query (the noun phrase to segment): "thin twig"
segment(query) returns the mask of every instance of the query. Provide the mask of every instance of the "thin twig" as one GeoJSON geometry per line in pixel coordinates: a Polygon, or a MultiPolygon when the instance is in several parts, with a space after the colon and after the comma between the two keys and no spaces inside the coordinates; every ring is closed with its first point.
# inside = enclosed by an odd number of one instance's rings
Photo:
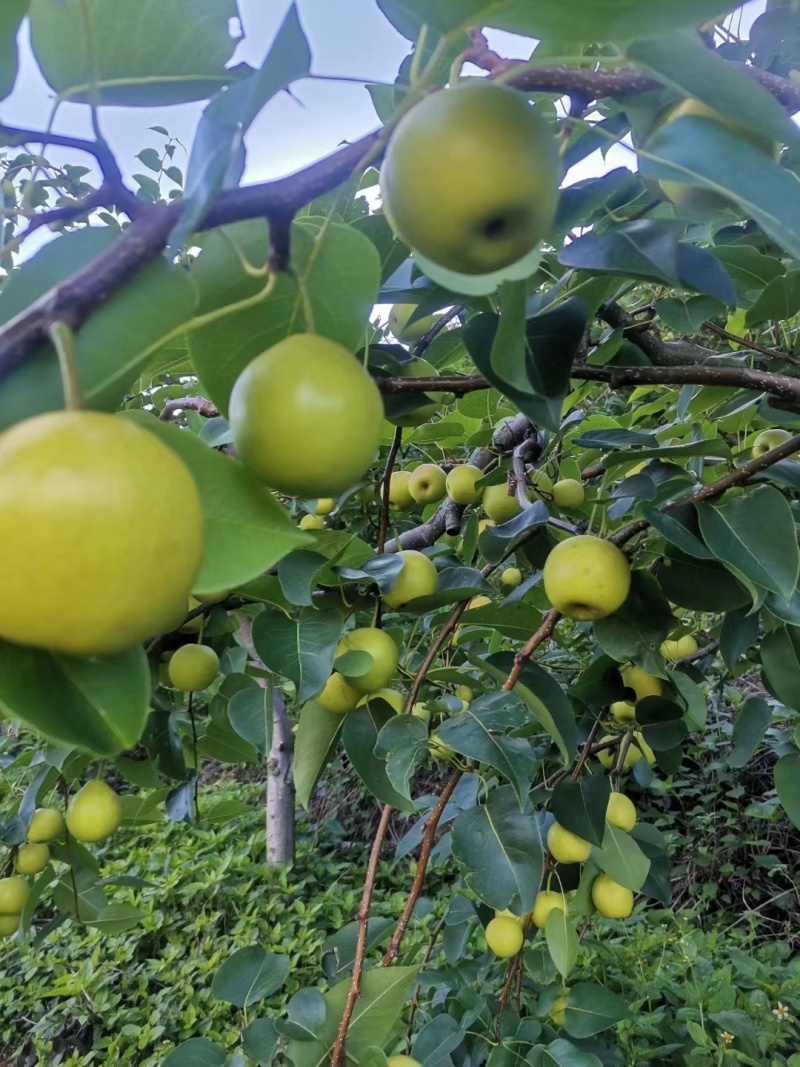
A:
{"type": "Polygon", "coordinates": [[[423,336],[418,339],[413,348],[413,356],[420,357],[430,345],[434,339],[438,336],[453,319],[457,317],[466,309],[461,305],[456,305],[439,317],[433,325],[423,336]]]}
{"type": "Polygon", "coordinates": [[[718,639],[714,639],[703,647],[699,648],[694,652],[679,658],[674,663],[674,667],[677,667],[691,664],[703,658],[707,655],[713,654],[719,647],[720,643],[718,639]]]}
{"type": "Polygon", "coordinates": [[[783,351],[767,347],[742,337],[719,326],[709,320],[705,320],[702,326],[721,338],[740,344],[744,348],[756,351],[772,359],[781,360],[796,366],[800,367],[800,359],[783,351]]]}
{"type": "Polygon", "coordinates": [[[543,616],[541,625],[535,633],[515,656],[513,667],[502,687],[502,691],[511,691],[517,683],[523,670],[533,654],[541,644],[550,638],[557,624],[562,617],[561,613],[553,608],[543,616]]]}
{"type": "Polygon", "coordinates": [[[389,526],[389,519],[391,484],[392,472],[401,446],[403,430],[402,426],[396,426],[387,458],[382,479],[382,498],[380,520],[376,549],[377,554],[383,554],[389,526]]]}
{"type": "Polygon", "coordinates": [[[366,950],[370,909],[381,852],[393,810],[390,805],[384,805],[380,821],[372,846],[358,917],[359,926],[351,982],[336,1040],[333,1048],[329,1067],[339,1067],[344,1060],[347,1034],[351,1019],[360,991],[360,984],[366,950]]]}
{"type": "Polygon", "coordinates": [[[183,411],[194,411],[206,418],[213,418],[219,416],[219,410],[212,402],[201,396],[187,396],[166,401],[159,415],[159,420],[168,421],[177,413],[183,411]]]}
{"type": "Polygon", "coordinates": [[[412,886],[388,948],[384,956],[382,966],[390,966],[397,956],[415,905],[422,889],[439,821],[444,810],[463,773],[457,769],[452,773],[427,821],[412,886]]]}

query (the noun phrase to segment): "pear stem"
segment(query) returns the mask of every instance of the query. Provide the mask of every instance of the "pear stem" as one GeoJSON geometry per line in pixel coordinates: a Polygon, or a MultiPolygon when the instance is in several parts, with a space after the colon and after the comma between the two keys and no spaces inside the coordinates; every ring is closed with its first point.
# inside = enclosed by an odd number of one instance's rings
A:
{"type": "Polygon", "coordinates": [[[72,329],[63,322],[58,321],[51,324],[49,328],[49,336],[58,356],[65,406],[67,410],[76,411],[82,408],[82,397],[77,360],[76,338],[72,329]]]}

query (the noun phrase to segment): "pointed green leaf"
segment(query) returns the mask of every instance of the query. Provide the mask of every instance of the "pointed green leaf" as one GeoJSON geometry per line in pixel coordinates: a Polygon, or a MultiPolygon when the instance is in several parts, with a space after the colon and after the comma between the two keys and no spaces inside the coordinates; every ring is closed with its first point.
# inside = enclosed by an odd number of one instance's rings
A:
{"type": "Polygon", "coordinates": [[[342,616],[336,609],[315,610],[304,609],[297,620],[289,619],[280,611],[267,609],[257,616],[252,626],[252,639],[259,657],[270,670],[292,680],[297,688],[297,700],[301,703],[320,693],[331,673],[336,647],[341,636],[342,616]]]}
{"type": "Polygon", "coordinates": [[[290,956],[283,954],[267,953],[259,944],[236,950],[217,970],[211,986],[211,994],[215,999],[224,1001],[240,1008],[246,1008],[277,991],[284,985],[290,970],[290,956]]]}
{"type": "Polygon", "coordinates": [[[452,833],[452,847],[468,886],[490,907],[500,910],[508,908],[519,914],[531,911],[540,885],[543,862],[543,844],[538,823],[532,814],[520,811],[518,801],[511,787],[505,786],[495,790],[484,805],[461,812],[454,822],[452,833]]]}
{"type": "Polygon", "coordinates": [[[272,745],[274,689],[272,685],[245,688],[233,695],[228,706],[228,717],[232,728],[240,737],[254,746],[262,756],[268,756],[272,745]]]}
{"type": "Polygon", "coordinates": [[[792,626],[781,626],[764,637],[760,649],[761,662],[769,685],[779,700],[791,708],[800,711],[800,628],[792,626]]]}
{"type": "Polygon", "coordinates": [[[596,983],[580,982],[570,988],[565,1015],[565,1028],[570,1035],[576,1038],[587,1038],[603,1031],[630,1017],[630,1010],[625,1002],[619,995],[596,983]]]}
{"type": "Polygon", "coordinates": [[[800,753],[792,753],[780,758],[776,764],[774,773],[775,785],[779,799],[789,819],[796,828],[800,829],[800,753]]]}
{"type": "Polygon", "coordinates": [[[631,836],[618,828],[608,824],[602,847],[592,847],[592,862],[616,882],[636,892],[640,891],[647,877],[651,861],[646,857],[637,843],[631,836]]]}
{"type": "Polygon", "coordinates": [[[321,774],[334,755],[343,725],[343,717],[329,712],[310,701],[301,708],[295,742],[293,768],[294,782],[297,799],[302,806],[308,809],[321,774]]]}
{"type": "Polygon", "coordinates": [[[99,756],[110,756],[133,747],[139,739],[147,721],[151,691],[150,671],[143,647],[136,647],[122,653],[91,660],[45,652],[0,641],[0,715],[20,719],[50,739],[68,744],[99,756]]]}
{"type": "Polygon", "coordinates": [[[760,486],[725,504],[700,503],[696,506],[703,538],[711,551],[736,574],[743,576],[756,586],[774,592],[788,601],[795,589],[800,563],[794,521],[786,498],[777,490],[769,486],[760,486]]]}
{"type": "Polygon", "coordinates": [[[546,942],[550,956],[556,968],[563,978],[567,979],[578,958],[579,950],[579,943],[576,931],[568,915],[560,909],[554,908],[547,917],[545,928],[546,942]]]}
{"type": "Polygon", "coordinates": [[[596,845],[601,845],[604,837],[606,823],[605,818],[611,789],[607,776],[599,774],[584,776],[577,781],[563,780],[556,787],[551,797],[550,808],[558,823],[578,836],[596,845]]]}
{"type": "Polygon", "coordinates": [[[374,753],[379,730],[386,722],[395,717],[395,712],[387,706],[385,713],[375,707],[361,707],[346,715],[342,733],[344,748],[357,774],[369,792],[381,802],[406,811],[414,811],[412,802],[396,790],[388,779],[385,761],[374,753]]]}
{"type": "Polygon", "coordinates": [[[750,697],[745,702],[735,720],[732,733],[733,747],[728,757],[729,766],[737,768],[744,767],[757,750],[772,719],[772,711],[767,701],[760,697],[750,697]]]}
{"type": "Polygon", "coordinates": [[[163,1067],[224,1067],[227,1063],[227,1055],[221,1048],[206,1038],[193,1038],[176,1047],[164,1058],[163,1067]]]}
{"type": "Polygon", "coordinates": [[[13,88],[16,78],[18,66],[18,58],[16,42],[20,25],[27,11],[29,0],[6,0],[0,12],[0,100],[8,96],[13,88]]]}

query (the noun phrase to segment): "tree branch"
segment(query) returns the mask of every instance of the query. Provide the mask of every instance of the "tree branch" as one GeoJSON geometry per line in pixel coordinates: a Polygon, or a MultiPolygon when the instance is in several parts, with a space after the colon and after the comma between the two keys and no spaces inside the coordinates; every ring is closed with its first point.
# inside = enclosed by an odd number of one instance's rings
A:
{"type": "Polygon", "coordinates": [[[732,333],[710,321],[703,321],[703,327],[723,339],[739,344],[744,348],[758,352],[771,359],[781,360],[796,366],[800,367],[800,359],[790,354],[777,349],[770,348],[732,333]]]}
{"type": "Polygon", "coordinates": [[[391,446],[386,461],[382,482],[382,498],[380,522],[376,550],[377,554],[381,555],[384,551],[389,522],[391,479],[394,466],[402,441],[402,426],[396,426],[391,446]]]}
{"type": "Polygon", "coordinates": [[[385,805],[382,811],[381,819],[372,846],[358,917],[359,927],[351,982],[336,1041],[332,1051],[330,1067],[340,1067],[344,1060],[347,1032],[359,993],[367,942],[369,915],[377,870],[383,845],[393,810],[390,805],[385,805]]]}
{"type": "Polygon", "coordinates": [[[182,411],[194,411],[206,418],[211,418],[219,416],[219,411],[212,402],[201,396],[187,396],[166,401],[159,415],[160,421],[169,421],[175,413],[182,411]]]}
{"type": "Polygon", "coordinates": [[[412,886],[388,948],[382,962],[382,966],[390,966],[397,956],[415,905],[422,889],[439,822],[445,808],[462,775],[463,771],[456,769],[448,780],[436,804],[428,817],[412,886]]]}
{"type": "Polygon", "coordinates": [[[543,616],[541,625],[519,652],[515,654],[513,667],[502,687],[502,691],[510,691],[515,687],[524,668],[537,648],[551,637],[556,626],[562,617],[561,613],[553,608],[543,616]]]}

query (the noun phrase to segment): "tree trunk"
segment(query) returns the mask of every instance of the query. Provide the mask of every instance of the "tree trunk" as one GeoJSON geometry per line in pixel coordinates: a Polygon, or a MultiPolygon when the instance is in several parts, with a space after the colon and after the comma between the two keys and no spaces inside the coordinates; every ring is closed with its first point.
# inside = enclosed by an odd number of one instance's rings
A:
{"type": "Polygon", "coordinates": [[[268,776],[266,794],[266,823],[267,865],[273,869],[294,861],[294,791],[292,777],[292,735],[282,695],[276,686],[274,692],[273,723],[273,740],[268,761],[268,776]]]}
{"type": "MultiPolygon", "coordinates": [[[[272,744],[267,762],[268,777],[266,791],[266,838],[267,866],[274,868],[293,862],[295,841],[294,824],[294,791],[292,775],[292,756],[293,738],[281,692],[274,683],[264,678],[257,678],[258,683],[264,687],[273,686],[273,733],[272,744]]],[[[262,670],[267,669],[258,657],[252,642],[251,631],[252,621],[245,616],[239,615],[239,637],[243,646],[247,649],[251,662],[262,670]]]]}

